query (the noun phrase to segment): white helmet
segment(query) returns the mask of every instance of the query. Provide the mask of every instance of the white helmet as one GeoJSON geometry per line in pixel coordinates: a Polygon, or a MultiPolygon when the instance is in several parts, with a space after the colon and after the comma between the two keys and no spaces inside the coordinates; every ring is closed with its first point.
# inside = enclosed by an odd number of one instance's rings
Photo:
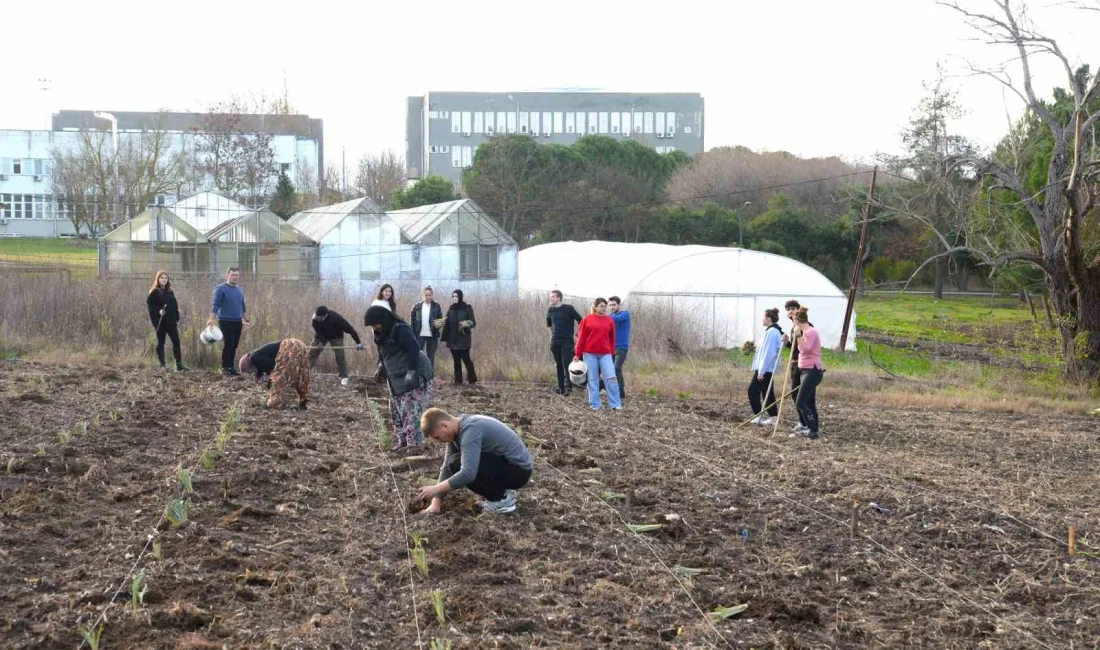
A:
{"type": "Polygon", "coordinates": [[[587,381],[587,366],[582,360],[575,360],[569,364],[568,369],[570,381],[576,386],[581,387],[586,385],[587,381]]]}
{"type": "Polygon", "coordinates": [[[215,342],[223,340],[223,335],[220,329],[216,325],[212,324],[202,330],[200,337],[201,342],[206,345],[209,345],[215,342]]]}

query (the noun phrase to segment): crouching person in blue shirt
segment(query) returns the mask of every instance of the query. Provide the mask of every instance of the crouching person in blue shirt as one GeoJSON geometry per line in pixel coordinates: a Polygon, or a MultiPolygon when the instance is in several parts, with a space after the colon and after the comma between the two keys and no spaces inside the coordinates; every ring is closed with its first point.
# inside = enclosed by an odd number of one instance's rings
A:
{"type": "Polygon", "coordinates": [[[514,431],[500,421],[488,416],[467,414],[456,417],[438,408],[429,408],[421,418],[421,429],[425,437],[447,445],[438,484],[421,487],[418,494],[423,500],[432,499],[425,512],[435,514],[441,511],[442,498],[446,493],[465,486],[485,499],[481,506],[483,512],[498,514],[516,512],[516,491],[527,484],[532,474],[532,458],[524,443],[514,431]]]}

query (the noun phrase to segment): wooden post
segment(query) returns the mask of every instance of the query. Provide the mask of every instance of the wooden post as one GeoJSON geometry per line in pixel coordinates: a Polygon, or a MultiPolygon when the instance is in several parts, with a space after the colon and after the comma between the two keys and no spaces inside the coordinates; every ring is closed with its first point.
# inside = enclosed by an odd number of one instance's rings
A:
{"type": "Polygon", "coordinates": [[[859,519],[859,503],[854,501],[851,511],[851,519],[850,538],[854,539],[857,534],[859,519]]]}
{"type": "Polygon", "coordinates": [[[1068,550],[1071,557],[1076,555],[1075,542],[1075,525],[1069,525],[1068,550]]]}
{"type": "Polygon", "coordinates": [[[870,210],[877,178],[877,165],[873,171],[867,200],[862,213],[862,228],[855,263],[851,277],[849,295],[842,327],[839,350],[844,353],[849,331],[849,325],[852,315],[862,267],[862,263],[867,243],[870,210]]]}
{"type": "MultiPolygon", "coordinates": [[[[795,328],[793,325],[790,338],[791,342],[791,354],[788,358],[784,381],[772,433],[773,437],[777,432],[782,416],[785,398],[790,388],[790,382],[791,368],[794,352],[797,348],[798,344],[798,340],[795,335],[795,328]]],[[[779,357],[782,358],[781,352],[779,357]]]]}

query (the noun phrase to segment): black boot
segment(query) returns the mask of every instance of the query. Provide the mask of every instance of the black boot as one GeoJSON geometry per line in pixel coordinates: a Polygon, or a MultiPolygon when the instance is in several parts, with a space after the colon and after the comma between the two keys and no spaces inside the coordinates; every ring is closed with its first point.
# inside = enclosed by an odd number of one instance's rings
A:
{"type": "Polygon", "coordinates": [[[177,361],[176,364],[176,371],[179,372],[183,372],[188,370],[188,369],[181,361],[177,361]]]}

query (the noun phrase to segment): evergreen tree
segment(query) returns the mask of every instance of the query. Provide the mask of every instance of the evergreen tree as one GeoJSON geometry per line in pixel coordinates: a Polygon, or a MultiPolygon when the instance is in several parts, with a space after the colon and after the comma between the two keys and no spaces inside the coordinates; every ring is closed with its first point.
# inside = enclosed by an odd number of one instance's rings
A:
{"type": "Polygon", "coordinates": [[[296,202],[294,186],[285,172],[280,172],[275,191],[275,195],[270,205],[270,210],[285,220],[289,219],[293,215],[296,202]]]}

